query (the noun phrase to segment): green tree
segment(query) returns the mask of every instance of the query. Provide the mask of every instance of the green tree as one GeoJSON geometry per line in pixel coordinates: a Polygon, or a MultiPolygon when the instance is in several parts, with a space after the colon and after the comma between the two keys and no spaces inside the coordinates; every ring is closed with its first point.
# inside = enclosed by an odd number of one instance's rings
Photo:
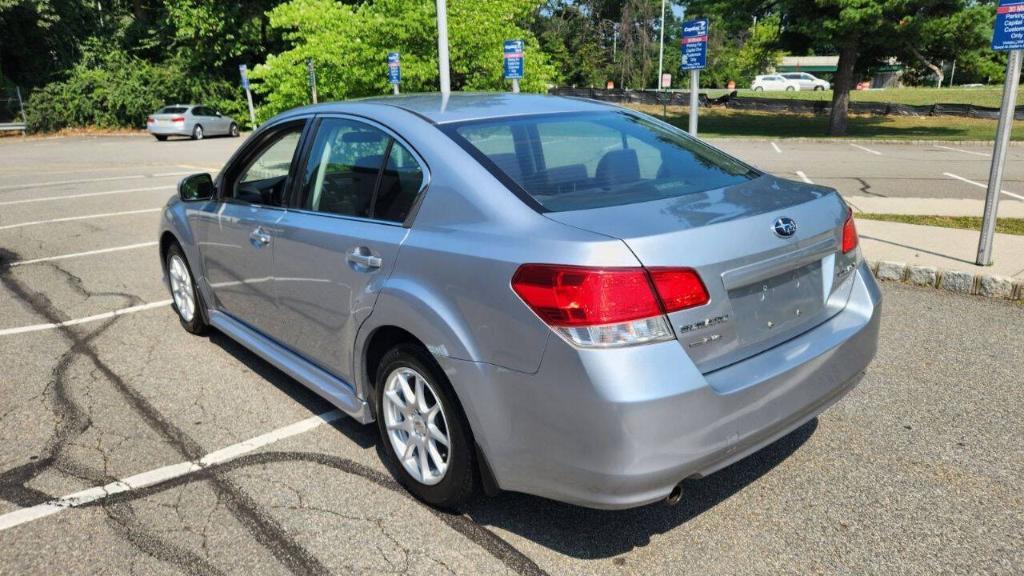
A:
{"type": "MultiPolygon", "coordinates": [[[[389,51],[401,52],[403,91],[434,91],[438,89],[435,3],[415,0],[378,0],[350,6],[327,0],[293,0],[270,11],[270,25],[281,32],[292,47],[270,57],[253,71],[254,89],[265,98],[260,114],[265,117],[309,101],[305,61],[312,58],[316,68],[319,95],[323,100],[340,99],[388,93],[386,56],[389,51]]],[[[502,77],[502,46],[505,39],[523,39],[526,44],[526,73],[521,89],[528,91],[543,91],[554,76],[554,71],[536,38],[526,27],[538,6],[538,0],[451,0],[448,15],[452,90],[488,90],[508,88],[502,77]]]]}

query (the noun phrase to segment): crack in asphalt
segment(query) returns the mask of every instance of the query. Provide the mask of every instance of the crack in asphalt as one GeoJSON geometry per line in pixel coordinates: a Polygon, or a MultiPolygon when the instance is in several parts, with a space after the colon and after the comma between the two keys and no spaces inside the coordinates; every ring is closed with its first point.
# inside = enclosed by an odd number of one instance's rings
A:
{"type": "MultiPolygon", "coordinates": [[[[329,574],[328,568],[286,533],[283,527],[261,510],[258,503],[240,488],[220,474],[246,466],[276,462],[312,462],[361,477],[419,504],[391,477],[348,459],[320,454],[296,452],[267,452],[248,456],[152,487],[111,496],[90,505],[102,508],[116,532],[143,553],[182,568],[189,573],[219,575],[224,573],[210,562],[205,535],[210,515],[203,529],[203,546],[207,559],[167,542],[149,533],[135,515],[131,501],[177,486],[201,480],[210,482],[218,499],[261,545],[293,574],[329,574]]],[[[182,430],[163,418],[159,411],[102,360],[92,342],[119,320],[115,317],[84,336],[70,327],[60,327],[57,331],[73,345],[60,357],[52,370],[47,388],[52,389],[52,410],[58,421],[44,451],[45,457],[0,473],[0,498],[21,506],[30,506],[52,500],[51,496],[27,486],[39,473],[51,468],[101,486],[114,480],[106,471],[98,472],[73,461],[63,453],[79,436],[93,426],[92,420],[71,397],[68,390],[67,371],[75,359],[83,356],[93,364],[95,373],[110,382],[132,410],[187,460],[197,460],[203,455],[202,447],[182,430]]],[[[547,574],[534,561],[491,531],[464,515],[453,515],[424,506],[431,514],[518,574],[525,576],[543,576],[547,574]]],[[[0,248],[0,283],[49,322],[57,323],[68,319],[44,294],[29,289],[9,274],[9,263],[19,259],[16,253],[0,248]]],[[[86,298],[102,295],[138,299],[133,295],[113,292],[91,293],[84,287],[81,278],[50,262],[71,288],[86,298]]],[[[449,572],[451,567],[439,562],[449,572]]],[[[105,470],[108,464],[103,452],[105,470]]]]}

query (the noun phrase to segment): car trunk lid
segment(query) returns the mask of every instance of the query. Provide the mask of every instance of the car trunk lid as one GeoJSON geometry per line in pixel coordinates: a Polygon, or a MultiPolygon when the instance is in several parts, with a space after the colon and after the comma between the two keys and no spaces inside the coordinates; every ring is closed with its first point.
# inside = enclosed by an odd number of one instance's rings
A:
{"type": "Polygon", "coordinates": [[[803,333],[842,309],[848,295],[849,257],[841,254],[842,230],[848,209],[835,192],[827,188],[793,182],[765,175],[735,186],[663,200],[587,210],[545,213],[556,221],[623,240],[645,267],[689,267],[698,271],[710,294],[709,304],[672,313],[669,318],[680,344],[705,373],[729,365],[803,333]],[[773,226],[781,218],[796,223],[796,232],[789,236],[777,234],[773,226]]]}

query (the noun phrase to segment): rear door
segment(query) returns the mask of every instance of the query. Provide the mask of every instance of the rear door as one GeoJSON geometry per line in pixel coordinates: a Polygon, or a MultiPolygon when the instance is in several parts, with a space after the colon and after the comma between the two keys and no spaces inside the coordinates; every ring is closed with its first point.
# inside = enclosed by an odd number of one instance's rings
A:
{"type": "Polygon", "coordinates": [[[210,204],[208,208],[198,215],[196,221],[206,281],[214,296],[216,308],[257,329],[266,332],[277,300],[272,280],[275,244],[279,222],[285,214],[285,193],[288,188],[291,166],[296,155],[305,121],[286,124],[262,134],[239,161],[228,167],[221,185],[219,202],[210,204]]]}
{"type": "Polygon", "coordinates": [[[400,246],[407,235],[406,221],[416,197],[425,186],[426,172],[423,162],[406,145],[381,126],[345,116],[321,117],[311,148],[307,151],[296,197],[289,211],[278,221],[274,272],[278,304],[270,334],[278,341],[338,377],[351,382],[354,339],[360,324],[369,316],[380,290],[394,266],[400,246]]]}

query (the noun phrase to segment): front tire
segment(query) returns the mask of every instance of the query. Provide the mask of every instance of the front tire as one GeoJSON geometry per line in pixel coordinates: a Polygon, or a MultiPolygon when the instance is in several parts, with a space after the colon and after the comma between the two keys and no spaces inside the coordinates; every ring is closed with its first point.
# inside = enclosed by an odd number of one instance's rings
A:
{"type": "Polygon", "coordinates": [[[790,92],[795,91],[795,88],[791,86],[787,86],[789,87],[786,87],[785,91],[790,92]]]}
{"type": "Polygon", "coordinates": [[[209,327],[204,318],[202,298],[196,286],[193,275],[186,258],[180,246],[176,242],[169,247],[166,257],[165,268],[172,297],[172,307],[178,315],[180,323],[185,330],[193,334],[202,334],[208,331],[209,327]]]}
{"type": "Polygon", "coordinates": [[[231,137],[238,137],[240,134],[239,128],[237,124],[233,123],[230,126],[229,133],[231,137]]]}
{"type": "Polygon", "coordinates": [[[154,136],[157,140],[161,142],[166,141],[168,137],[165,135],[154,135],[154,136]]]}
{"type": "Polygon", "coordinates": [[[421,346],[402,344],[387,352],[381,360],[376,376],[375,396],[377,421],[388,466],[395,478],[415,497],[430,505],[453,511],[469,501],[476,490],[475,444],[466,418],[447,379],[434,360],[421,346]]]}
{"type": "Polygon", "coordinates": [[[764,88],[760,86],[753,88],[753,91],[758,92],[763,92],[764,90],[764,88]]]}
{"type": "Polygon", "coordinates": [[[826,89],[822,86],[815,86],[814,89],[814,91],[823,91],[826,89]]]}
{"type": "Polygon", "coordinates": [[[192,132],[191,138],[194,140],[201,140],[204,138],[204,134],[202,126],[197,124],[194,128],[192,132]]]}

